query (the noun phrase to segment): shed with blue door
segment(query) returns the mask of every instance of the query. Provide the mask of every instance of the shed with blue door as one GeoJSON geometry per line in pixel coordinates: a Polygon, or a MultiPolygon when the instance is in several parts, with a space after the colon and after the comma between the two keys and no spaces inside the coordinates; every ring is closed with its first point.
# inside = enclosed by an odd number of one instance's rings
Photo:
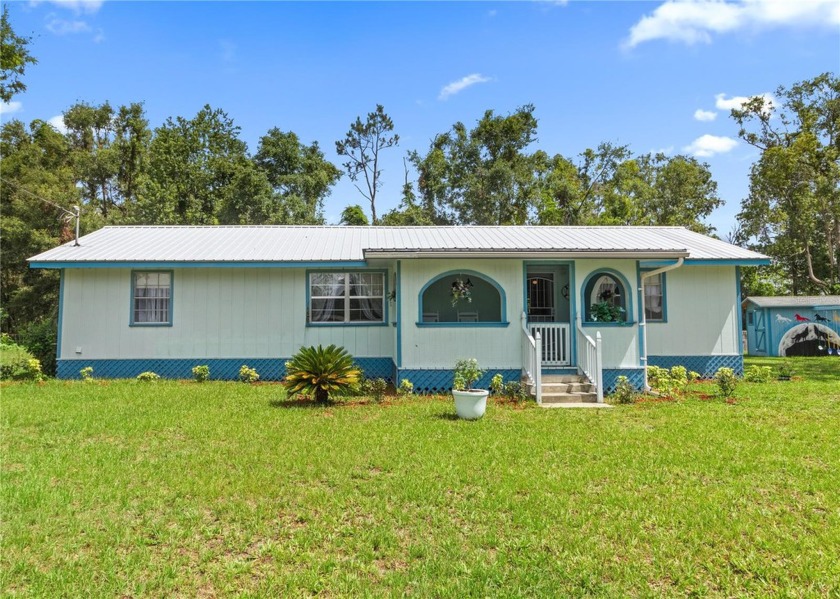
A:
{"type": "Polygon", "coordinates": [[[742,302],[745,318],[749,355],[760,356],[803,356],[834,355],[840,357],[840,296],[757,296],[747,298],[742,302]]]}

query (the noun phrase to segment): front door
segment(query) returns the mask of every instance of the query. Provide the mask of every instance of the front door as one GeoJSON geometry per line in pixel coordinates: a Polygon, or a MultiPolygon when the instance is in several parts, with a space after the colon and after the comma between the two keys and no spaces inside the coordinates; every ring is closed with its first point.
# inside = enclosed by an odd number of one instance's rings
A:
{"type": "Polygon", "coordinates": [[[561,272],[554,272],[558,268],[541,270],[529,270],[527,274],[527,313],[529,332],[533,337],[539,332],[542,342],[542,365],[547,366],[567,366],[570,362],[570,327],[568,322],[559,322],[556,299],[556,289],[559,282],[563,282],[561,272]]]}

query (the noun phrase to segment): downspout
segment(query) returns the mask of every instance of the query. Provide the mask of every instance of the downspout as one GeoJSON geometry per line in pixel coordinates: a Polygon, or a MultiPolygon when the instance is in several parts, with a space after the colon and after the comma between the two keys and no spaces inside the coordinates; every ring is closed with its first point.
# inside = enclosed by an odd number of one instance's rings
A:
{"type": "Polygon", "coordinates": [[[684,258],[680,257],[676,263],[650,271],[641,272],[639,293],[641,298],[640,303],[640,312],[639,326],[642,330],[642,354],[640,357],[640,361],[643,368],[643,391],[648,393],[651,389],[648,384],[647,367],[648,357],[645,301],[644,286],[645,279],[670,271],[674,270],[682,266],[684,262],[684,258]]]}

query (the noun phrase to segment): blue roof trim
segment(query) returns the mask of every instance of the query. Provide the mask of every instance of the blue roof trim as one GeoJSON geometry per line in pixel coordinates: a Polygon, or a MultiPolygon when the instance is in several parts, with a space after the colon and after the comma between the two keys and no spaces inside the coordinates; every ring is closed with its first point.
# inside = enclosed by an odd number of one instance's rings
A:
{"type": "MultiPolygon", "coordinates": [[[[692,259],[688,258],[684,260],[684,266],[753,266],[771,265],[771,261],[769,258],[741,259],[692,259]]],[[[677,260],[644,260],[640,262],[640,268],[654,268],[666,266],[670,266],[676,264],[677,260]]]]}
{"type": "Polygon", "coordinates": [[[58,269],[73,268],[122,268],[145,269],[186,268],[366,268],[370,265],[365,261],[344,261],[288,262],[267,262],[263,261],[251,262],[119,262],[85,262],[30,262],[30,268],[58,269]]]}

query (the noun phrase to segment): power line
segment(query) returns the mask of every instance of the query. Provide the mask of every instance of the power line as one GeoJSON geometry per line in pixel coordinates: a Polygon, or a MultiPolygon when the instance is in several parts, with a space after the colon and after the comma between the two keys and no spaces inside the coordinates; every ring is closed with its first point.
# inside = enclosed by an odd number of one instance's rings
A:
{"type": "Polygon", "coordinates": [[[45,198],[23,187],[18,184],[8,180],[0,179],[0,182],[11,185],[19,191],[34,198],[44,202],[60,210],[66,215],[75,219],[75,234],[74,245],[79,247],[79,243],[80,207],[77,205],[73,206],[74,211],[68,210],[52,201],[45,198]]]}

